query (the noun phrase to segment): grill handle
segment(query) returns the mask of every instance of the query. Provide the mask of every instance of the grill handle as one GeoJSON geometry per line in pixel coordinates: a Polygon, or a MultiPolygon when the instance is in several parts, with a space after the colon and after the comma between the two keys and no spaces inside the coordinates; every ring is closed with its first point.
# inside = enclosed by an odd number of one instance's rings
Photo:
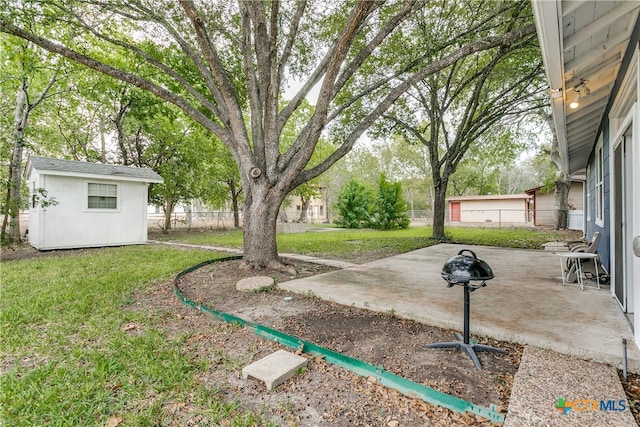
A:
{"type": "Polygon", "coordinates": [[[458,255],[462,255],[464,251],[465,252],[468,252],[472,254],[473,258],[477,260],[478,259],[475,253],[475,252],[472,251],[468,249],[464,249],[460,251],[459,251],[458,255]]]}

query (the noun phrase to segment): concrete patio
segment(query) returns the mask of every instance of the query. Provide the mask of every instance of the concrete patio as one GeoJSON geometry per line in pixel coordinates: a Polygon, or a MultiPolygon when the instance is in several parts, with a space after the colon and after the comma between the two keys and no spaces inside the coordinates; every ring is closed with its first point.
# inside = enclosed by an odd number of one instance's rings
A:
{"type": "MultiPolygon", "coordinates": [[[[383,312],[393,312],[396,316],[413,319],[428,324],[463,331],[463,291],[461,286],[448,287],[439,274],[445,262],[463,249],[471,249],[492,267],[496,277],[487,282],[487,286],[471,294],[471,335],[483,335],[526,345],[512,387],[509,405],[503,426],[510,427],[541,425],[550,426],[583,427],[587,425],[628,426],[636,425],[617,371],[622,365],[623,354],[622,339],[627,339],[628,367],[631,372],[640,372],[640,351],[633,340],[629,324],[606,286],[599,290],[587,280],[584,292],[578,286],[562,285],[559,257],[551,252],[442,244],[360,265],[338,260],[320,259],[304,255],[280,253],[282,257],[330,265],[342,269],[333,272],[280,283],[280,288],[299,293],[311,293],[323,299],[383,312]],[[604,410],[585,410],[585,402],[605,403],[604,410]],[[561,398],[574,410],[557,409],[561,398]]],[[[180,244],[184,246],[226,252],[227,248],[180,244]]]]}
{"type": "MultiPolygon", "coordinates": [[[[492,267],[496,278],[487,282],[487,286],[472,293],[470,321],[472,338],[476,334],[533,346],[621,367],[623,355],[622,338],[627,340],[629,371],[640,372],[640,352],[633,339],[627,320],[612,297],[608,285],[599,290],[592,286],[586,286],[583,292],[578,286],[562,285],[559,257],[551,252],[444,244],[434,246],[320,275],[281,283],[280,287],[298,293],[310,292],[323,299],[383,312],[394,312],[396,316],[412,319],[428,324],[462,331],[463,325],[463,289],[459,286],[448,288],[439,274],[446,260],[463,249],[471,249],[492,267]]],[[[586,285],[596,285],[587,280],[586,285]]]]}

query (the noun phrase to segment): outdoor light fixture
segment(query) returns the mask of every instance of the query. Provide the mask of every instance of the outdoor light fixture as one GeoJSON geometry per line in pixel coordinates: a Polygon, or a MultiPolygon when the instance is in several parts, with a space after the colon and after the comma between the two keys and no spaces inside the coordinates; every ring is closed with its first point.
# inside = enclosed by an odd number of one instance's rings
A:
{"type": "Polygon", "coordinates": [[[571,109],[575,109],[579,107],[580,94],[578,93],[576,97],[574,99],[569,105],[569,106],[571,109]]]}
{"type": "Polygon", "coordinates": [[[549,89],[549,94],[551,99],[557,99],[562,98],[563,92],[562,88],[553,88],[549,89]]]}
{"type": "Polygon", "coordinates": [[[581,81],[581,83],[571,89],[577,93],[576,97],[573,100],[569,105],[570,109],[575,109],[579,107],[581,98],[589,95],[590,94],[590,90],[586,85],[587,81],[581,81]]]}

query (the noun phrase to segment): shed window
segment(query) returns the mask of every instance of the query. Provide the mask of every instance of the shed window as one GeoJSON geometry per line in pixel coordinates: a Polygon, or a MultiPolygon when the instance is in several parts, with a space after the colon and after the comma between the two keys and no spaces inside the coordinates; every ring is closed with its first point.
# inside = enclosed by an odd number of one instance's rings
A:
{"type": "Polygon", "coordinates": [[[88,209],[117,209],[117,185],[113,184],[88,183],[88,209]]]}

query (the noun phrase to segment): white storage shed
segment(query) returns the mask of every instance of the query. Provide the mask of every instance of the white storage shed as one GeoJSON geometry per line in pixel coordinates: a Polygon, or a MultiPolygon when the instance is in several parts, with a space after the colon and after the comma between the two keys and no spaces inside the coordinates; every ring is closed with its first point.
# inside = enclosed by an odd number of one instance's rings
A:
{"type": "Polygon", "coordinates": [[[147,239],[147,203],[149,183],[162,183],[163,179],[156,173],[149,169],[124,166],[64,160],[35,156],[30,156],[27,162],[25,173],[31,196],[29,211],[28,239],[30,244],[40,250],[88,247],[115,246],[145,243],[147,239]],[[47,201],[56,203],[42,203],[44,193],[47,201]]]}

